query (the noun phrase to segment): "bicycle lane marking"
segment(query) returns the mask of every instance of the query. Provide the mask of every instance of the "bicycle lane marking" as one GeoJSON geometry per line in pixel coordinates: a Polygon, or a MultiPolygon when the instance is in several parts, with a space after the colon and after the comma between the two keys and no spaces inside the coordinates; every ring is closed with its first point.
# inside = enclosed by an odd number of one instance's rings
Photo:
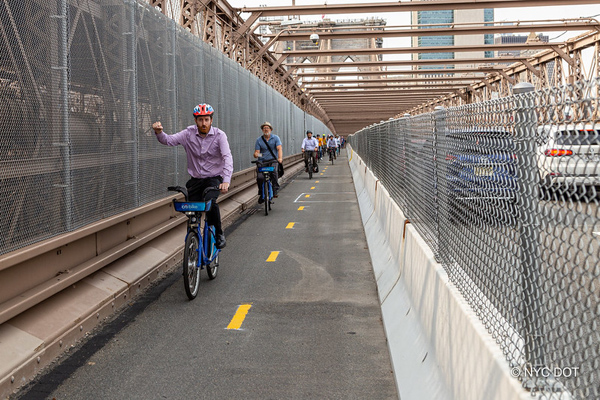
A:
{"type": "Polygon", "coordinates": [[[251,303],[247,304],[243,304],[239,305],[237,310],[235,314],[226,329],[231,330],[239,330],[248,312],[252,305],[251,306],[251,303]]]}
{"type": "Polygon", "coordinates": [[[289,222],[286,227],[285,229],[293,229],[295,224],[295,222],[289,222]]]}
{"type": "Polygon", "coordinates": [[[276,261],[277,258],[280,252],[278,251],[272,251],[266,261],[267,262],[272,262],[276,261]]]}

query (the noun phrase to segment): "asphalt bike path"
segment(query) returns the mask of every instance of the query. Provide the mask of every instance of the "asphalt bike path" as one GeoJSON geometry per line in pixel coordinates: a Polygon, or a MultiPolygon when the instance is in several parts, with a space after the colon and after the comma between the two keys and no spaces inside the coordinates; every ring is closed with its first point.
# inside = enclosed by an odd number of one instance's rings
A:
{"type": "Polygon", "coordinates": [[[249,209],[240,222],[226,230],[227,246],[221,254],[217,279],[209,281],[204,270],[197,299],[189,301],[185,294],[180,269],[151,290],[28,388],[19,398],[78,399],[348,399],[398,399],[381,317],[375,282],[347,157],[343,152],[331,166],[324,158],[312,180],[303,171],[282,188],[267,217],[261,204],[249,209]]]}

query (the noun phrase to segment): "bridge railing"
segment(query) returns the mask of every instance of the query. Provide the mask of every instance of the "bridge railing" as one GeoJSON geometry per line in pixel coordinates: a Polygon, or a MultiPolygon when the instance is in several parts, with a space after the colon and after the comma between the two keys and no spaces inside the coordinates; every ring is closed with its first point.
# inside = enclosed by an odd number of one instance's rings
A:
{"type": "Polygon", "coordinates": [[[513,86],[514,96],[455,108],[438,108],[435,112],[396,119],[368,127],[348,137],[352,148],[365,162],[427,242],[453,282],[485,325],[506,356],[513,375],[532,391],[569,394],[578,399],[600,397],[600,380],[597,375],[600,353],[598,333],[600,294],[597,283],[600,276],[599,247],[600,224],[598,206],[600,195],[600,121],[598,111],[600,78],[567,86],[537,91],[525,83],[513,86]]]}

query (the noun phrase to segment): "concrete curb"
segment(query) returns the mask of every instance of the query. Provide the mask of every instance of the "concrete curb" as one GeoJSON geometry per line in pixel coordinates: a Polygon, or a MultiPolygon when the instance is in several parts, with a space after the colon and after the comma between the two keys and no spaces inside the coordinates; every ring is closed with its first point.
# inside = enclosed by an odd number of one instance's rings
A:
{"type": "MultiPolygon", "coordinates": [[[[181,266],[183,255],[183,239],[186,229],[185,223],[180,225],[64,290],[0,325],[0,399],[5,399],[25,385],[58,357],[72,348],[95,328],[130,303],[150,286],[165,278],[169,274],[181,266]]],[[[242,216],[242,212],[256,203],[258,198],[255,184],[219,202],[224,229],[242,216]]],[[[298,173],[304,170],[303,162],[286,167],[286,174],[280,179],[280,183],[284,183],[295,178],[298,173]]]]}
{"type": "Polygon", "coordinates": [[[449,280],[443,267],[437,263],[431,251],[414,227],[409,224],[402,212],[361,159],[348,147],[349,159],[377,284],[383,319],[400,399],[498,399],[529,399],[532,395],[523,389],[518,380],[510,375],[509,367],[501,351],[478,318],[449,280]]]}

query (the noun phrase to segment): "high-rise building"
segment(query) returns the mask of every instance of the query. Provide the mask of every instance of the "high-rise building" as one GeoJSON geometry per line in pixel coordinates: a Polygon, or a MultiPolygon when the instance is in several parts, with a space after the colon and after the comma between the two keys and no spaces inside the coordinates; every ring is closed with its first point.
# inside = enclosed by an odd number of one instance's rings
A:
{"type": "MultiPolygon", "coordinates": [[[[468,23],[494,22],[494,9],[480,9],[478,10],[450,10],[416,11],[411,13],[411,25],[436,25],[431,27],[425,26],[418,27],[422,29],[449,27],[453,24],[468,23]]],[[[494,34],[474,34],[468,35],[420,36],[413,37],[412,42],[412,47],[446,46],[451,47],[455,45],[485,45],[494,43],[494,34]]],[[[482,50],[480,51],[455,53],[451,51],[439,53],[419,53],[413,54],[413,59],[423,60],[473,58],[494,58],[493,51],[488,51],[482,50]]],[[[439,67],[428,67],[424,66],[419,69],[430,69],[439,67]]]]}

